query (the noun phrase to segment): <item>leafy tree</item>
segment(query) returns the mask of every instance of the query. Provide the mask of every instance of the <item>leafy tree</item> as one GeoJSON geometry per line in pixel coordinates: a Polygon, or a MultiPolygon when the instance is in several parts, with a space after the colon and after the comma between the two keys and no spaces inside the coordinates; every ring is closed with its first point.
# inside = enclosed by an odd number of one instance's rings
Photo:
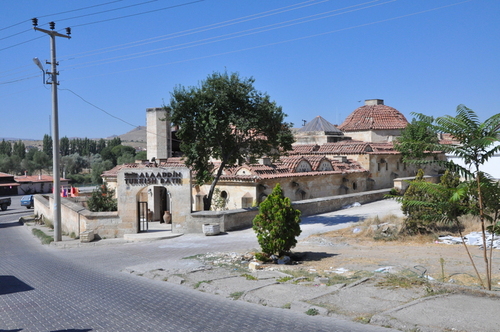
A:
{"type": "Polygon", "coordinates": [[[147,151],[141,151],[137,153],[135,159],[140,160],[147,160],[147,151]]]}
{"type": "Polygon", "coordinates": [[[92,169],[91,173],[92,183],[98,184],[102,183],[102,181],[101,174],[105,171],[110,169],[114,167],[113,163],[109,160],[103,160],[99,161],[94,161],[91,165],[91,169],[92,169]]]}
{"type": "MultiPolygon", "coordinates": [[[[464,184],[459,186],[451,196],[450,201],[470,200],[469,205],[461,204],[467,206],[468,212],[479,217],[483,239],[483,247],[486,248],[487,229],[486,222],[497,222],[487,213],[492,210],[491,201],[485,198],[486,188],[492,188],[491,177],[481,171],[481,166],[500,151],[499,137],[500,133],[500,113],[492,116],[482,123],[475,112],[463,105],[458,105],[455,117],[448,115],[434,119],[419,113],[414,113],[418,120],[423,122],[433,130],[439,133],[448,133],[460,144],[452,145],[435,144],[428,148],[437,151],[443,151],[462,158],[466,166],[461,166],[449,161],[442,160],[432,161],[426,161],[418,160],[418,162],[426,163],[435,162],[466,178],[464,184]]],[[[492,262],[488,257],[487,250],[483,250],[483,256],[486,272],[486,287],[491,290],[491,280],[492,262]]]]}
{"type": "Polygon", "coordinates": [[[61,159],[61,167],[66,174],[66,175],[79,173],[85,168],[89,166],[88,161],[77,153],[75,153],[70,155],[64,156],[61,159]]]}
{"type": "Polygon", "coordinates": [[[281,256],[290,251],[297,243],[296,237],[300,235],[301,231],[300,226],[300,211],[292,207],[290,199],[284,196],[279,182],[275,187],[270,195],[260,204],[259,213],[253,220],[253,229],[257,235],[258,242],[263,252],[268,255],[276,255],[281,256]]]}
{"type": "Polygon", "coordinates": [[[106,146],[106,141],[102,138],[97,142],[96,147],[96,151],[93,153],[100,153],[106,146]]]}
{"type": "Polygon", "coordinates": [[[15,141],[13,147],[12,154],[18,156],[21,160],[25,158],[26,154],[26,148],[24,143],[20,140],[16,142],[15,141]]]}
{"type": "Polygon", "coordinates": [[[12,146],[10,142],[6,141],[4,140],[6,139],[2,139],[2,142],[0,142],[0,155],[3,155],[10,156],[12,151],[12,146]]]}
{"type": "Polygon", "coordinates": [[[45,134],[42,142],[43,146],[42,149],[45,154],[49,156],[49,158],[52,158],[52,154],[53,142],[51,136],[47,134],[45,134]]]}
{"type": "Polygon", "coordinates": [[[70,142],[69,138],[65,136],[60,139],[60,146],[61,156],[66,156],[70,154],[70,142]]]}
{"type": "Polygon", "coordinates": [[[293,136],[290,130],[291,124],[284,122],[285,114],[267,94],[257,91],[252,84],[256,81],[252,78],[241,78],[235,73],[230,74],[226,73],[212,73],[197,87],[187,87],[177,86],[172,93],[169,108],[165,107],[167,112],[171,111],[171,121],[180,127],[176,134],[181,142],[180,148],[184,155],[184,162],[196,172],[196,182],[201,185],[211,181],[211,186],[204,207],[205,211],[210,208],[215,187],[225,167],[241,163],[252,157],[260,157],[267,154],[272,157],[278,156],[280,152],[291,150],[293,136]],[[220,164],[214,173],[213,159],[220,160],[220,164]]]}
{"type": "Polygon", "coordinates": [[[110,148],[112,148],[116,146],[121,145],[122,142],[121,141],[120,137],[114,137],[114,138],[108,141],[106,146],[110,148]]]}
{"type": "Polygon", "coordinates": [[[434,128],[427,123],[434,121],[433,117],[427,117],[422,115],[423,119],[419,120],[414,118],[411,123],[406,126],[403,130],[400,137],[398,137],[394,145],[395,149],[400,152],[405,162],[412,160],[420,160],[432,155],[434,146],[439,143],[438,134],[434,128]]]}
{"type": "Polygon", "coordinates": [[[98,189],[93,191],[91,196],[87,202],[89,210],[94,212],[117,211],[117,199],[113,198],[114,194],[114,190],[108,189],[107,185],[101,185],[98,189]]]}
{"type": "Polygon", "coordinates": [[[48,169],[51,164],[51,159],[45,152],[37,150],[34,154],[33,157],[34,169],[40,171],[44,169],[48,169]]]}

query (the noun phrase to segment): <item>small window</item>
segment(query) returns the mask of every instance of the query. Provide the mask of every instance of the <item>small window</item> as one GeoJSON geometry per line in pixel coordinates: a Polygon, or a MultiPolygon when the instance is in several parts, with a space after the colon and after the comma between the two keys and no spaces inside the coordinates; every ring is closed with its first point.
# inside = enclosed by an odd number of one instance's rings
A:
{"type": "Polygon", "coordinates": [[[352,185],[353,190],[356,190],[357,188],[357,183],[355,182],[353,182],[352,185]]]}

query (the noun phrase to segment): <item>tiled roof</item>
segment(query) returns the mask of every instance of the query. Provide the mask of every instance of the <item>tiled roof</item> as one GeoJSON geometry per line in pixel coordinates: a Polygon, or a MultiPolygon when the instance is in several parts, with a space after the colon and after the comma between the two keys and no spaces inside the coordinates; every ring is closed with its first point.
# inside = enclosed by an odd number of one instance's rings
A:
{"type": "Polygon", "coordinates": [[[440,137],[439,144],[448,145],[457,145],[461,143],[450,134],[444,133],[440,135],[440,137]]]}
{"type": "Polygon", "coordinates": [[[316,144],[295,144],[291,146],[293,150],[288,153],[291,154],[302,154],[314,152],[318,150],[320,146],[316,144]]]}
{"type": "MultiPolygon", "coordinates": [[[[15,181],[19,183],[25,183],[44,182],[50,182],[54,181],[53,177],[48,175],[35,175],[31,176],[25,175],[23,176],[18,176],[14,177],[15,181]]],[[[61,178],[59,179],[62,181],[68,181],[67,179],[61,178]]]]}
{"type": "Polygon", "coordinates": [[[349,140],[344,140],[346,141],[341,141],[333,143],[326,143],[320,146],[317,152],[319,153],[338,154],[362,154],[373,151],[369,143],[359,141],[349,140]]]}
{"type": "Polygon", "coordinates": [[[358,108],[350,114],[342,124],[338,128],[344,132],[373,130],[402,129],[407,126],[408,122],[404,115],[397,110],[389,106],[383,105],[365,105],[358,108]]]}

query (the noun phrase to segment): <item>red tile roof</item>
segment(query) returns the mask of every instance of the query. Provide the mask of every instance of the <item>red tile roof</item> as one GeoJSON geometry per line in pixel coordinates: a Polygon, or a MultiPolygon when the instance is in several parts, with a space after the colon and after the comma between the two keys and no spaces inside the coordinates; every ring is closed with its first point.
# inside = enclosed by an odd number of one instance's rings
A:
{"type": "Polygon", "coordinates": [[[408,122],[404,115],[395,109],[389,106],[378,104],[380,105],[365,105],[358,108],[350,114],[342,124],[338,128],[344,132],[373,130],[402,129],[407,126],[408,122]]]}
{"type": "Polygon", "coordinates": [[[326,143],[320,146],[317,152],[324,154],[362,154],[373,151],[369,143],[359,141],[349,140],[344,140],[346,141],[341,141],[333,143],[326,143]]]}
{"type": "MultiPolygon", "coordinates": [[[[44,182],[50,182],[54,181],[53,177],[48,175],[33,175],[31,176],[25,175],[21,176],[15,176],[14,178],[16,182],[21,183],[25,183],[44,182]]],[[[60,178],[60,181],[68,181],[68,179],[60,178]]]]}

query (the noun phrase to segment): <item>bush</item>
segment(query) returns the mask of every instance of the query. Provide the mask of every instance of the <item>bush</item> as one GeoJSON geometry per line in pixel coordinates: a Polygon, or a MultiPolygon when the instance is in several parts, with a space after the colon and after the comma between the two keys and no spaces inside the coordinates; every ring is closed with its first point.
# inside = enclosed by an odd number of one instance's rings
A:
{"type": "Polygon", "coordinates": [[[297,243],[296,237],[300,235],[301,231],[300,226],[300,211],[292,207],[290,199],[284,196],[281,187],[277,184],[270,195],[260,204],[259,213],[253,220],[253,229],[257,235],[258,242],[263,252],[268,255],[276,255],[281,256],[290,251],[297,243]]]}
{"type": "Polygon", "coordinates": [[[114,190],[108,189],[106,185],[101,185],[98,190],[93,191],[92,195],[87,202],[89,210],[94,212],[117,211],[117,200],[113,198],[114,190]]]}

